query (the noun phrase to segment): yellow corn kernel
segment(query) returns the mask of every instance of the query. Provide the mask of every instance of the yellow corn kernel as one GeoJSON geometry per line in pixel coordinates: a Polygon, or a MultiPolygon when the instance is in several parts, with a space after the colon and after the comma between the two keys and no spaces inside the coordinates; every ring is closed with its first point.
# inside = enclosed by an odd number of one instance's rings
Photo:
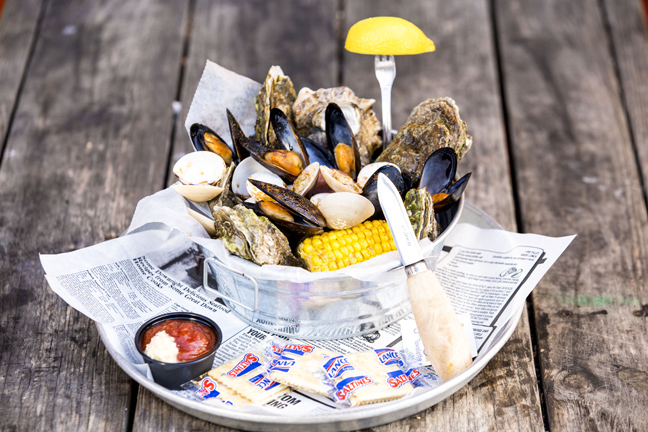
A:
{"type": "Polygon", "coordinates": [[[350,229],[332,231],[305,239],[297,248],[298,255],[306,262],[307,268],[311,271],[331,271],[365,261],[384,252],[397,250],[386,221],[366,221],[350,229]]]}

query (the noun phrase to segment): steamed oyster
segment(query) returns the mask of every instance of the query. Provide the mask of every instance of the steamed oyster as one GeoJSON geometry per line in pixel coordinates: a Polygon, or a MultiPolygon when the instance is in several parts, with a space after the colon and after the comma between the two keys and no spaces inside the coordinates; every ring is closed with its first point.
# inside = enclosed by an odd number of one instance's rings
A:
{"type": "Polygon", "coordinates": [[[426,188],[419,188],[408,191],[405,197],[404,204],[414,231],[418,239],[422,239],[427,237],[432,241],[436,238],[439,232],[439,227],[435,219],[432,198],[426,188]]]}
{"type": "Polygon", "coordinates": [[[221,239],[229,252],[260,265],[270,264],[278,265],[301,266],[301,262],[292,254],[288,240],[282,232],[277,228],[265,217],[259,217],[251,210],[241,205],[237,205],[233,208],[216,206],[212,207],[212,211],[215,221],[216,238],[221,239]]]}
{"type": "Polygon", "coordinates": [[[466,133],[466,123],[459,117],[459,110],[455,102],[450,98],[427,99],[413,109],[406,123],[400,130],[392,142],[377,159],[378,162],[390,162],[399,166],[403,172],[410,176],[414,184],[418,184],[425,161],[436,150],[443,147],[449,147],[455,150],[459,161],[472,145],[472,137],[466,133]]]}
{"type": "Polygon", "coordinates": [[[256,97],[254,101],[257,114],[255,129],[255,139],[263,145],[266,145],[272,148],[278,148],[278,143],[274,132],[270,126],[270,112],[272,108],[277,108],[284,112],[290,120],[292,117],[292,108],[296,98],[296,94],[291,79],[283,73],[282,69],[278,66],[272,66],[269,71],[261,89],[256,97]]]}
{"type": "Polygon", "coordinates": [[[325,123],[325,114],[328,104],[332,102],[337,104],[342,111],[357,141],[362,165],[368,164],[374,151],[380,147],[382,142],[378,134],[381,126],[372,109],[375,100],[358,98],[350,88],[344,86],[314,91],[305,87],[300,90],[293,106],[293,113],[296,128],[299,134],[314,141],[322,146],[326,146],[325,123]]]}

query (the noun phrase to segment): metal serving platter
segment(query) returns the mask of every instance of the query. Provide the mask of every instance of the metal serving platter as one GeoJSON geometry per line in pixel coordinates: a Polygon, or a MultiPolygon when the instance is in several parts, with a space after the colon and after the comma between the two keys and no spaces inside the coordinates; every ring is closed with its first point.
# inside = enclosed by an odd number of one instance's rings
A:
{"type": "MultiPolygon", "coordinates": [[[[500,350],[512,335],[523,311],[523,307],[503,326],[495,331],[491,345],[481,352],[470,367],[459,375],[435,388],[412,397],[395,401],[339,410],[319,415],[300,416],[288,415],[248,413],[210,405],[186,399],[161,386],[150,380],[118,353],[108,340],[103,326],[97,322],[99,334],[109,353],[122,369],[134,380],[171,405],[185,412],[201,419],[228,427],[246,430],[288,431],[344,431],[368,428],[392,422],[418,413],[448,398],[474,378],[500,350]]],[[[459,223],[469,223],[479,227],[501,229],[500,225],[485,213],[467,202],[460,218],[459,223]]]]}

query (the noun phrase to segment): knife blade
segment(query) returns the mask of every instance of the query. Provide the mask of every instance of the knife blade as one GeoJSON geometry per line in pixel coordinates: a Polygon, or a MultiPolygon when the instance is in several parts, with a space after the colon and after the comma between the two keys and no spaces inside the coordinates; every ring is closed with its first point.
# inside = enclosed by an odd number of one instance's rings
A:
{"type": "Polygon", "coordinates": [[[402,261],[405,266],[409,266],[424,260],[418,244],[418,240],[414,232],[399,192],[387,176],[383,174],[379,174],[378,179],[378,194],[381,207],[385,215],[391,232],[395,242],[402,261]]]}
{"type": "Polygon", "coordinates": [[[383,173],[378,175],[378,195],[380,203],[406,271],[408,289],[412,310],[427,357],[441,379],[446,381],[462,372],[473,363],[467,339],[455,312],[436,275],[430,270],[425,262],[402,200],[395,186],[383,173]]]}

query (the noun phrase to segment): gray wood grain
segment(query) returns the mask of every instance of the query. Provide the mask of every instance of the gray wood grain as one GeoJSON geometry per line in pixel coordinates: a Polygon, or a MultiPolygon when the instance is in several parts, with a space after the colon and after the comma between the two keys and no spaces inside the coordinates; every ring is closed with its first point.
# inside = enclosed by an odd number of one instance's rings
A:
{"type": "Polygon", "coordinates": [[[178,78],[185,1],[116,1],[104,4],[71,0],[49,2],[0,169],[0,370],[0,430],[126,430],[130,397],[130,380],[109,357],[99,338],[93,322],[66,305],[46,284],[37,254],[58,253],[87,246],[118,235],[126,228],[138,200],[163,186],[166,174],[157,167],[166,165],[170,141],[172,102],[178,78]]]}
{"type": "MultiPolygon", "coordinates": [[[[190,44],[182,88],[182,110],[178,119],[174,143],[173,163],[192,149],[184,124],[190,104],[207,60],[211,60],[228,69],[262,83],[272,65],[279,65],[292,80],[297,92],[304,86],[314,89],[335,86],[339,67],[335,46],[336,28],[335,22],[336,0],[320,1],[309,0],[291,1],[287,0],[268,2],[260,0],[249,0],[243,1],[229,0],[216,2],[205,0],[197,0],[195,6],[190,44]]],[[[174,175],[169,172],[169,184],[177,181],[174,175]]]]}
{"type": "MultiPolygon", "coordinates": [[[[212,2],[208,0],[197,0],[192,17],[192,28],[181,95],[182,109],[178,119],[173,147],[173,159],[171,165],[183,155],[193,150],[183,124],[207,58],[233,71],[261,82],[272,65],[279,65],[292,80],[297,91],[304,86],[315,88],[335,86],[339,67],[336,52],[336,0],[316,1],[312,0],[290,1],[286,0],[269,2],[258,0],[212,2]]],[[[230,430],[188,415],[166,404],[145,389],[140,388],[133,430],[139,431],[176,430],[230,430]]],[[[169,172],[168,183],[175,183],[175,176],[169,172]]]]}
{"type": "Polygon", "coordinates": [[[11,115],[16,104],[20,85],[28,60],[30,51],[37,29],[38,18],[42,7],[43,0],[27,0],[23,1],[16,0],[6,2],[0,11],[0,77],[3,77],[0,81],[0,151],[8,130],[11,115]]]}
{"type": "MultiPolygon", "coordinates": [[[[468,199],[490,214],[507,229],[516,231],[513,200],[498,79],[497,65],[488,2],[461,1],[449,2],[428,2],[422,0],[396,4],[389,1],[346,2],[346,29],[359,20],[376,14],[401,17],[414,23],[435,42],[436,52],[421,55],[396,57],[397,74],[392,91],[393,124],[396,129],[404,123],[411,110],[425,99],[449,96],[455,100],[474,140],[473,146],[459,165],[459,173],[474,172],[465,194],[468,199]]],[[[544,430],[529,335],[528,316],[525,312],[512,338],[502,350],[476,378],[452,397],[423,413],[378,429],[386,431],[427,430],[544,430]]],[[[380,91],[373,69],[373,57],[344,52],[344,81],[360,95],[380,100],[380,91]]],[[[375,109],[379,116],[382,111],[378,102],[375,109]]]]}
{"type": "MultiPolygon", "coordinates": [[[[578,237],[533,293],[543,379],[551,430],[646,430],[648,426],[648,368],[648,342],[645,313],[636,313],[648,299],[645,277],[648,266],[646,245],[648,239],[646,210],[615,71],[601,9],[596,1],[517,1],[496,2],[496,13],[504,67],[505,89],[524,231],[556,236],[578,233],[578,237]]],[[[637,96],[645,93],[646,82],[635,81],[637,96]]]]}
{"type": "MultiPolygon", "coordinates": [[[[640,1],[635,0],[603,1],[606,18],[609,25],[611,45],[616,58],[616,66],[620,79],[620,86],[629,122],[631,134],[639,160],[640,172],[643,177],[643,184],[648,186],[648,85],[648,35],[647,24],[648,17],[640,1]]],[[[648,3],[644,2],[644,6],[648,8],[648,3]]]]}

